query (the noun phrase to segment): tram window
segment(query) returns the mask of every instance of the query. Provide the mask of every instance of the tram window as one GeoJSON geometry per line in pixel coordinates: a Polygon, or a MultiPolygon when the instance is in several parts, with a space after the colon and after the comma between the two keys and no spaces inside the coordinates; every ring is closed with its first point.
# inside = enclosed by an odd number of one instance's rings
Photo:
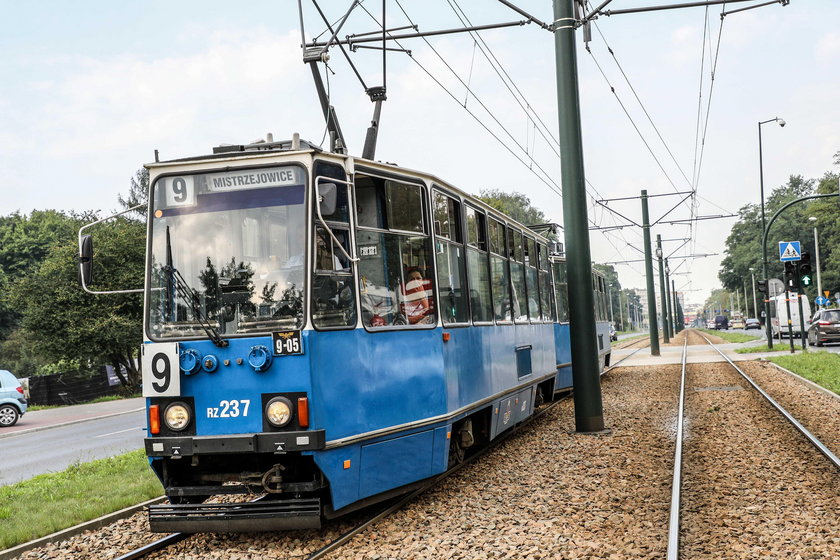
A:
{"type": "Polygon", "coordinates": [[[569,322],[569,316],[567,282],[567,266],[565,261],[553,262],[555,282],[554,284],[555,290],[555,296],[557,304],[557,320],[560,322],[569,322]]]}
{"type": "Polygon", "coordinates": [[[538,244],[539,261],[540,265],[539,276],[540,300],[542,312],[542,317],[544,321],[555,321],[555,314],[551,300],[551,291],[550,274],[548,268],[548,251],[546,245],[542,244],[538,244]]]}
{"type": "Polygon", "coordinates": [[[512,322],[512,310],[510,294],[510,284],[509,263],[506,257],[505,226],[491,217],[488,223],[491,254],[490,259],[494,316],[497,322],[512,322]]]}
{"type": "Polygon", "coordinates": [[[486,322],[492,322],[493,318],[489,267],[486,238],[486,217],[482,212],[474,208],[466,207],[468,242],[469,246],[467,250],[468,279],[473,322],[477,323],[486,322]]]}
{"type": "Polygon", "coordinates": [[[465,269],[466,263],[464,248],[461,243],[462,236],[460,230],[460,202],[440,192],[434,192],[434,207],[436,239],[437,279],[440,296],[440,314],[445,325],[469,322],[469,307],[467,298],[466,275],[465,269]]]}
{"type": "MultiPolygon", "coordinates": [[[[335,210],[331,215],[323,214],[322,216],[326,221],[333,222],[349,223],[349,214],[348,189],[344,183],[336,183],[337,188],[336,195],[336,205],[335,210]]],[[[322,185],[330,182],[329,179],[336,179],[340,181],[346,181],[347,177],[344,168],[340,165],[333,163],[320,160],[315,162],[314,173],[315,178],[321,177],[318,184],[322,185]]]]}
{"type": "Polygon", "coordinates": [[[525,236],[525,273],[527,292],[528,314],[531,321],[539,321],[541,317],[539,304],[538,279],[537,267],[538,259],[536,251],[536,245],[534,240],[525,236]]]}
{"type": "MultiPolygon", "coordinates": [[[[356,307],[354,289],[354,282],[349,261],[336,247],[336,243],[323,227],[317,227],[315,238],[315,271],[312,292],[312,316],[314,325],[318,328],[350,327],[356,325],[356,307]]],[[[345,251],[349,251],[349,230],[332,228],[334,234],[345,251]]]]}
{"type": "Polygon", "coordinates": [[[511,289],[512,306],[513,316],[516,323],[528,323],[526,292],[525,271],[523,245],[523,238],[521,232],[508,227],[508,254],[510,261],[511,289]]]}
{"type": "Polygon", "coordinates": [[[436,191],[434,198],[434,209],[435,233],[437,237],[446,239],[453,242],[462,243],[462,236],[460,226],[460,204],[457,200],[436,191]]]}
{"type": "Polygon", "coordinates": [[[366,328],[426,326],[435,324],[437,315],[432,279],[433,265],[429,237],[421,234],[427,231],[423,206],[423,186],[359,175],[356,181],[357,191],[365,191],[362,196],[358,197],[359,227],[355,236],[359,255],[360,295],[362,319],[366,328]],[[370,218],[371,213],[382,215],[383,209],[388,222],[370,218]],[[364,228],[376,227],[380,232],[364,228]],[[407,233],[414,230],[422,235],[407,233]],[[361,216],[370,211],[363,220],[361,216]]]}

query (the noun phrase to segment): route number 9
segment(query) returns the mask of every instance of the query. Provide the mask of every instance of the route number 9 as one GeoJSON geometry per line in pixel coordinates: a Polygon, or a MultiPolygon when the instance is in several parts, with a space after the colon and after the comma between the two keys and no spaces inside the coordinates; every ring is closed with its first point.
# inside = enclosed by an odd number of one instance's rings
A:
{"type": "Polygon", "coordinates": [[[180,376],[178,343],[151,343],[142,345],[142,381],[144,397],[169,396],[180,396],[180,376]]]}
{"type": "Polygon", "coordinates": [[[166,198],[166,207],[190,206],[195,205],[195,197],[194,180],[193,176],[187,175],[188,176],[165,177],[163,181],[166,198]]]}

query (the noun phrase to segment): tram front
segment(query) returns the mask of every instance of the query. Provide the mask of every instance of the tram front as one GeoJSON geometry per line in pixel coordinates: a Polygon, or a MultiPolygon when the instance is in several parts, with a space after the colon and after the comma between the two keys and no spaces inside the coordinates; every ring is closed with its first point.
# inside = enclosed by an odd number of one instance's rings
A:
{"type": "Polygon", "coordinates": [[[254,158],[176,162],[150,165],[151,177],[143,359],[143,394],[147,397],[149,434],[144,443],[152,465],[173,505],[153,508],[149,513],[153,531],[214,531],[317,527],[320,522],[320,498],[326,484],[312,461],[312,452],[324,447],[324,431],[310,428],[311,383],[302,334],[305,322],[308,174],[306,161],[293,163],[276,158],[262,158],[256,167],[254,158]],[[196,504],[215,494],[267,493],[273,499],[250,507],[196,504]]]}

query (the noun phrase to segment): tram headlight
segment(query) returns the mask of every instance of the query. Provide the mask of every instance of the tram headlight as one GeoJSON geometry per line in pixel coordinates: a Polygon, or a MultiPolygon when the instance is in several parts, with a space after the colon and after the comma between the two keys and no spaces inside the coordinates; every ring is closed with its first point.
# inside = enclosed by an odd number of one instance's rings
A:
{"type": "Polygon", "coordinates": [[[289,399],[282,397],[275,397],[270,400],[266,406],[265,411],[266,418],[271,425],[278,428],[286,426],[292,420],[292,405],[289,399]]]}
{"type": "Polygon", "coordinates": [[[164,417],[164,422],[169,429],[175,431],[181,431],[189,425],[191,418],[191,414],[189,408],[183,403],[178,402],[170,404],[165,410],[164,417]]]}

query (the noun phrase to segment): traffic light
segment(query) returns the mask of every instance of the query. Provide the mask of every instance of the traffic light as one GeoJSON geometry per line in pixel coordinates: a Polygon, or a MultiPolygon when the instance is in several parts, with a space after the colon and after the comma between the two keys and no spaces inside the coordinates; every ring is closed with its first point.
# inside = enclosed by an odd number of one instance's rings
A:
{"type": "Polygon", "coordinates": [[[810,286],[812,282],[811,275],[810,255],[807,251],[803,251],[801,255],[801,259],[798,264],[798,273],[801,284],[801,286],[810,286]]]}
{"type": "Polygon", "coordinates": [[[784,264],[784,269],[785,283],[787,290],[795,286],[795,280],[797,277],[797,268],[795,263],[787,260],[784,264]]]}
{"type": "Polygon", "coordinates": [[[765,280],[758,280],[757,283],[757,290],[762,293],[767,293],[767,281],[765,280]]]}

